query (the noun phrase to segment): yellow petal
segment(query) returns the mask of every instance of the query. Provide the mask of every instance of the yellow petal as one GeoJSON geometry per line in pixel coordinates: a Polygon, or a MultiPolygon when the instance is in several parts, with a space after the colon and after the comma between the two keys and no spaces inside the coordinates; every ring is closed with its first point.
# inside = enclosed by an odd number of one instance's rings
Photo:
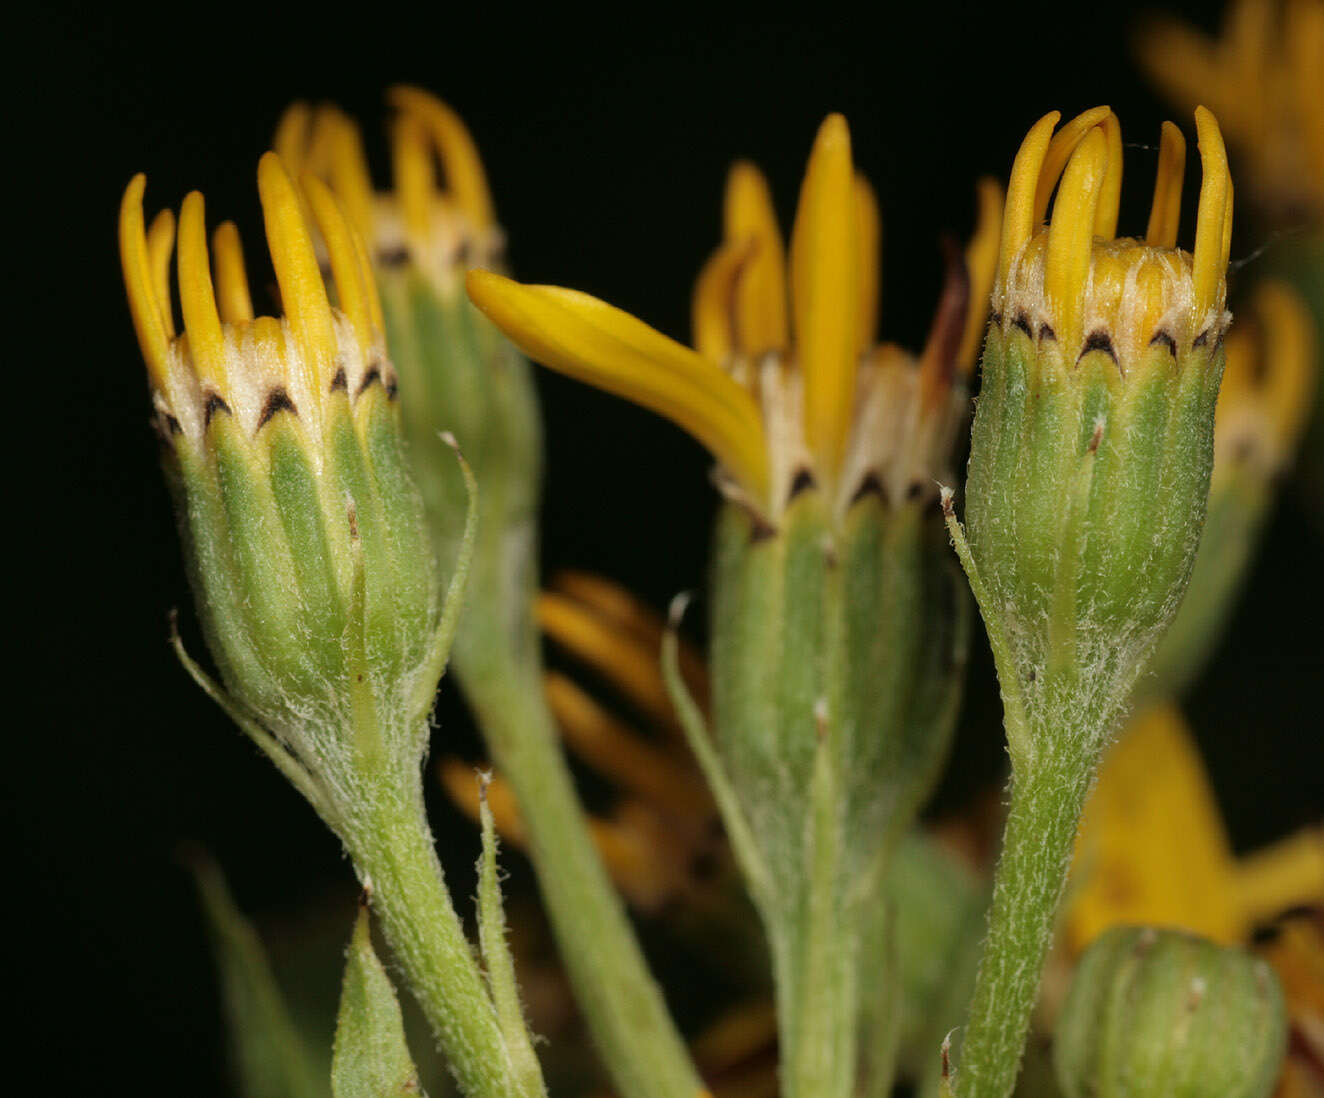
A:
{"type": "Polygon", "coordinates": [[[1004,194],[1001,185],[989,176],[977,182],[977,213],[975,229],[964,254],[970,283],[969,303],[964,331],[957,359],[957,367],[967,376],[972,373],[978,357],[987,323],[1000,246],[1004,194]]]}
{"type": "Polygon", "coordinates": [[[620,310],[584,293],[552,286],[525,286],[489,272],[474,270],[467,277],[468,293],[477,306],[532,358],[570,376],[640,404],[672,420],[702,443],[759,504],[767,501],[769,473],[766,445],[759,409],[750,394],[713,363],[620,310]]]}
{"type": "Polygon", "coordinates": [[[336,356],[336,341],[329,301],[297,194],[278,155],[268,152],[259,161],[258,182],[268,244],[285,314],[301,353],[297,356],[303,370],[311,371],[312,375],[303,379],[304,385],[317,402],[331,380],[336,356]]]}
{"type": "Polygon", "coordinates": [[[1070,355],[1074,355],[1081,344],[1083,300],[1091,262],[1096,211],[1108,172],[1108,141],[1103,129],[1095,127],[1080,141],[1067,165],[1054,203],[1044,267],[1044,293],[1056,324],[1058,337],[1070,355]]]}
{"type": "Polygon", "coordinates": [[[822,475],[830,481],[835,477],[851,425],[857,368],[858,290],[854,179],[849,131],[844,117],[834,113],[824,121],[816,138],[802,186],[791,246],[792,302],[797,360],[803,375],[805,439],[822,475]]]}
{"type": "Polygon", "coordinates": [[[1061,115],[1054,110],[1039,119],[1024,139],[1014,160],[1007,190],[995,286],[1004,286],[1013,260],[1030,240],[1044,212],[1037,207],[1036,195],[1039,181],[1054,127],[1061,115]]]}
{"type": "Polygon", "coordinates": [[[1313,394],[1317,379],[1317,333],[1309,310],[1301,296],[1289,284],[1267,279],[1257,286],[1252,307],[1262,323],[1264,350],[1261,377],[1267,409],[1288,450],[1294,447],[1313,406],[1313,394]]]}
{"type": "Polygon", "coordinates": [[[882,224],[876,194],[867,179],[860,173],[856,173],[854,183],[856,224],[858,299],[856,347],[862,354],[876,343],[880,300],[881,272],[882,224]]]}
{"type": "Polygon", "coordinates": [[[1146,243],[1152,247],[1171,248],[1176,246],[1179,224],[1186,151],[1185,139],[1178,127],[1166,120],[1162,126],[1158,165],[1150,217],[1146,234],[1146,243]]]}
{"type": "Polygon", "coordinates": [[[175,331],[171,304],[170,281],[170,260],[175,241],[175,221],[173,213],[168,209],[163,209],[153,220],[147,232],[147,248],[155,289],[156,297],[161,309],[162,319],[168,335],[173,338],[175,331]]]}
{"type": "Polygon", "coordinates": [[[388,92],[388,101],[398,109],[416,117],[426,128],[436,142],[448,187],[457,205],[481,228],[491,227],[495,221],[491,198],[481,160],[472,137],[457,113],[447,105],[426,91],[408,86],[396,86],[388,92]]]}
{"type": "Polygon", "coordinates": [[[373,320],[362,268],[351,235],[352,231],[340,205],[327,186],[314,176],[304,178],[304,191],[328,253],[339,306],[352,323],[360,344],[367,347],[374,341],[373,320]]]}
{"type": "Polygon", "coordinates": [[[755,356],[770,350],[784,350],[788,344],[785,251],[767,183],[755,165],[739,161],[728,174],[724,203],[724,240],[728,243],[753,242],[754,246],[749,262],[741,271],[736,298],[736,338],[739,348],[748,355],[755,356]]]}
{"type": "Polygon", "coordinates": [[[1033,221],[1035,225],[1044,220],[1052,193],[1076,148],[1087,133],[1104,122],[1112,112],[1108,106],[1100,106],[1086,111],[1068,121],[1053,136],[1043,160],[1036,183],[1033,221]]]}
{"type": "Polygon", "coordinates": [[[1076,853],[1066,926],[1072,947],[1078,951],[1110,926],[1125,923],[1175,926],[1230,944],[1241,940],[1245,930],[1230,847],[1198,750],[1179,712],[1170,704],[1159,704],[1136,717],[1105,758],[1100,777],[1086,807],[1076,853]]]}
{"type": "Polygon", "coordinates": [[[178,276],[183,328],[188,338],[190,356],[200,381],[225,397],[229,396],[225,341],[212,284],[206,234],[203,196],[195,190],[187,195],[181,208],[178,247],[178,276]]]}
{"type": "Polygon", "coordinates": [[[1237,885],[1245,924],[1251,925],[1279,915],[1294,907],[1324,904],[1324,828],[1317,826],[1299,831],[1241,859],[1237,866],[1237,885]]]}
{"type": "Polygon", "coordinates": [[[254,313],[246,275],[240,235],[234,221],[225,221],[213,233],[213,253],[214,277],[220,314],[224,322],[235,323],[253,320],[254,313]]]}
{"type": "Polygon", "coordinates": [[[720,246],[705,264],[696,282],[692,299],[692,323],[694,348],[704,357],[717,364],[725,364],[736,352],[734,327],[736,286],[751,251],[750,243],[733,243],[720,246]]]}
{"type": "Polygon", "coordinates": [[[154,386],[158,389],[165,389],[170,336],[157,295],[156,284],[148,249],[142,204],[146,181],[145,174],[136,174],[125,190],[120,209],[118,231],[122,271],[131,315],[143,357],[154,386]]]}
{"type": "Polygon", "coordinates": [[[1208,312],[1222,300],[1220,289],[1225,278],[1231,234],[1231,184],[1226,151],[1219,126],[1212,113],[1203,107],[1197,107],[1195,114],[1199,148],[1202,164],[1202,176],[1192,268],[1194,290],[1193,323],[1200,326],[1208,312]]]}
{"type": "Polygon", "coordinates": [[[394,189],[401,215],[408,233],[420,243],[426,240],[430,227],[432,209],[436,194],[435,175],[425,130],[417,119],[407,114],[394,119],[391,128],[391,143],[394,189]]]}
{"type": "Polygon", "coordinates": [[[302,174],[306,167],[305,161],[311,140],[312,111],[306,102],[296,101],[286,108],[278,122],[273,141],[272,148],[285,164],[287,170],[296,177],[302,174]]]}
{"type": "Polygon", "coordinates": [[[1124,158],[1120,122],[1116,114],[1110,111],[1100,125],[1106,139],[1108,151],[1106,173],[1101,187],[1095,216],[1094,235],[1105,240],[1115,239],[1119,214],[1124,158]]]}
{"type": "Polygon", "coordinates": [[[358,126],[347,114],[332,106],[325,106],[318,111],[314,123],[324,149],[325,165],[317,171],[330,185],[354,228],[366,240],[372,239],[374,228],[374,194],[371,177],[358,126]]]}
{"type": "Polygon", "coordinates": [[[547,698],[564,740],[578,757],[622,789],[639,797],[675,820],[687,822],[708,817],[712,811],[712,803],[695,771],[677,761],[609,711],[567,677],[556,673],[547,673],[545,682],[547,698]]]}

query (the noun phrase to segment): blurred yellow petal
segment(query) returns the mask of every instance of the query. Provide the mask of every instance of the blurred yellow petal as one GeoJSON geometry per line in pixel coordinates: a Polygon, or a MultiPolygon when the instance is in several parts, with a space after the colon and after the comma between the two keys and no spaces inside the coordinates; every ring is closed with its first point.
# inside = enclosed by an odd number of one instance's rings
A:
{"type": "Polygon", "coordinates": [[[857,366],[858,258],[855,229],[856,207],[850,137],[845,118],[835,113],[824,121],[816,138],[801,191],[791,245],[792,303],[797,357],[804,381],[804,422],[806,442],[823,475],[830,480],[836,475],[852,420],[857,366]]]}
{"type": "Polygon", "coordinates": [[[486,271],[470,271],[466,281],[471,300],[532,358],[567,375],[640,404],[672,420],[701,442],[758,503],[766,503],[769,482],[767,449],[759,410],[750,394],[713,363],[620,310],[586,294],[553,286],[526,286],[486,271]]]}
{"type": "Polygon", "coordinates": [[[756,166],[740,161],[732,167],[727,180],[724,204],[724,239],[726,243],[752,242],[754,246],[749,262],[741,271],[736,298],[736,336],[740,350],[753,357],[770,350],[784,350],[788,344],[787,295],[784,247],[767,183],[756,166]]]}
{"type": "Polygon", "coordinates": [[[1187,726],[1175,706],[1163,702],[1144,711],[1131,722],[1104,760],[1097,785],[1087,805],[1076,847],[1070,902],[1065,921],[1069,944],[1077,952],[1110,926],[1131,923],[1178,927],[1228,945],[1242,941],[1246,930],[1237,878],[1228,839],[1205,771],[1187,726]]]}
{"type": "Polygon", "coordinates": [[[855,180],[858,298],[856,350],[864,353],[877,341],[878,314],[880,305],[882,225],[876,194],[867,179],[861,173],[856,173],[855,180]]]}

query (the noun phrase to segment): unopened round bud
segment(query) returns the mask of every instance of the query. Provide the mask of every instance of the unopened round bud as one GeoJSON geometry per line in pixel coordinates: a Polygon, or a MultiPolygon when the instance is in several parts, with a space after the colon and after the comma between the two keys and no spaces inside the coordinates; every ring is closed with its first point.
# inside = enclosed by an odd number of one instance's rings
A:
{"type": "Polygon", "coordinates": [[[1286,1046],[1286,1015],[1281,987],[1270,966],[1239,949],[1224,947],[1177,931],[1140,927],[1118,927],[1099,937],[1082,956],[1058,1024],[1053,1055],[1059,1083],[1067,1098],[1103,1098],[1111,1095],[1150,1098],[1267,1098],[1279,1077],[1286,1046]]]}

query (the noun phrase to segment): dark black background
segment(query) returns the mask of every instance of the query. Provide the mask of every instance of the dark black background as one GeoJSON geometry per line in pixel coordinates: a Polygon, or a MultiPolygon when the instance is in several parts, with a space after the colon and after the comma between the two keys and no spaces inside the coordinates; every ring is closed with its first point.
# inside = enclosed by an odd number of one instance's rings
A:
{"type": "MultiPolygon", "coordinates": [[[[760,14],[619,7],[601,20],[500,4],[402,6],[386,2],[332,7],[58,10],[12,41],[9,146],[24,195],[8,212],[7,419],[18,449],[7,461],[11,645],[0,808],[8,887],[10,997],[35,1033],[27,1051],[47,1090],[127,1084],[138,1094],[225,1094],[220,1024],[201,922],[173,852],[181,838],[202,841],[224,864],[245,909],[277,915],[349,889],[350,871],[310,811],[178,669],[165,644],[166,610],[188,598],[148,423],[143,372],[123,300],[115,242],[116,203],[133,171],[148,172],[148,212],[201,188],[212,219],[236,217],[254,253],[259,239],[254,169],[281,108],[294,97],[334,98],[363,122],[380,162],[381,89],[400,79],[428,86],[461,110],[482,150],[517,275],[596,292],[683,339],[692,277],[718,235],[722,176],[734,156],[754,157],[768,172],[782,217],[790,217],[806,152],[823,114],[841,109],[851,121],[857,162],[876,183],[885,215],[883,334],[914,347],[922,339],[939,283],[938,234],[969,232],[976,174],[1005,175],[1024,131],[1043,111],[1113,104],[1131,142],[1152,145],[1165,112],[1130,62],[1127,40],[1140,4],[1094,5],[1078,17],[1066,5],[926,3],[849,18],[825,4],[783,23],[760,14]]],[[[1280,509],[1220,655],[1189,706],[1240,848],[1251,848],[1317,815],[1321,752],[1319,600],[1319,549],[1290,500],[1280,509]]],[[[601,570],[661,604],[675,591],[701,584],[712,501],[705,454],[676,430],[633,407],[541,373],[549,435],[544,564],[601,570]]],[[[998,776],[1002,756],[987,662],[976,668],[949,803],[998,776]]],[[[1129,149],[1122,231],[1142,229],[1156,155],[1150,147],[1129,149]]],[[[474,837],[439,803],[444,858],[465,897],[474,837]]],[[[450,697],[438,738],[466,735],[463,709],[450,697]]],[[[1259,245],[1242,224],[1234,256],[1259,245]]],[[[1188,0],[1187,14],[1210,26],[1211,14],[1188,0]]]]}

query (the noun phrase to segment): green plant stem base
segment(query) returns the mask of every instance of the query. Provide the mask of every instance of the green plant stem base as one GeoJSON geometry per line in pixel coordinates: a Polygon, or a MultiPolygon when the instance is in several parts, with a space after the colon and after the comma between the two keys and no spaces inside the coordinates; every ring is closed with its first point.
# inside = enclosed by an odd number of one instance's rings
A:
{"type": "Polygon", "coordinates": [[[495,764],[515,790],[529,839],[529,849],[547,911],[580,1005],[607,1070],[623,1098],[694,1098],[704,1089],[657,985],[648,970],[620,900],[595,849],[544,697],[540,665],[534,660],[517,663],[496,658],[484,661],[476,652],[512,651],[504,645],[475,645],[476,620],[465,622],[471,634],[463,639],[468,657],[460,666],[463,687],[475,709],[495,764]]]}

